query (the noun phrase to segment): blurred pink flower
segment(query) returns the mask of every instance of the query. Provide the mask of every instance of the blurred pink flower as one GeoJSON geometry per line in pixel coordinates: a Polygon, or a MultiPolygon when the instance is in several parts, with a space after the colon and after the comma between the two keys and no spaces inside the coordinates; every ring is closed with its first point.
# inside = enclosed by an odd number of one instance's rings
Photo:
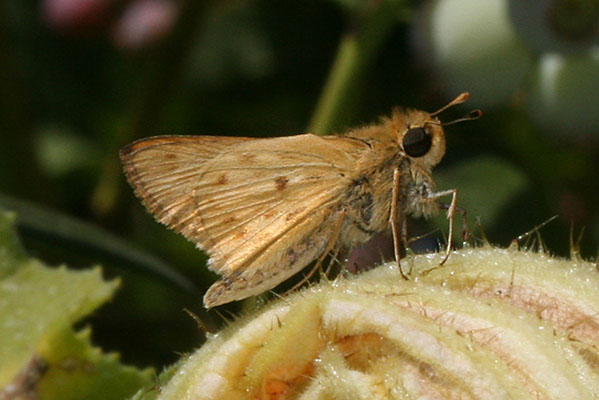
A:
{"type": "Polygon", "coordinates": [[[178,13],[178,7],[173,1],[165,0],[137,0],[130,4],[114,26],[112,33],[113,39],[116,45],[122,48],[133,49],[144,47],[164,37],[172,28],[175,23],[178,13]]]}
{"type": "Polygon", "coordinates": [[[99,23],[105,16],[113,0],[43,0],[41,6],[42,18],[52,27],[60,30],[93,26],[99,23]]]}
{"type": "Polygon", "coordinates": [[[82,30],[99,30],[101,33],[107,24],[110,34],[116,46],[129,50],[149,46],[167,35],[173,27],[177,19],[179,8],[179,2],[172,0],[127,0],[123,7],[113,7],[115,4],[114,0],[42,0],[41,7],[41,17],[53,29],[66,31],[75,29],[77,34],[82,30]],[[115,16],[115,11],[121,13],[115,16]]]}

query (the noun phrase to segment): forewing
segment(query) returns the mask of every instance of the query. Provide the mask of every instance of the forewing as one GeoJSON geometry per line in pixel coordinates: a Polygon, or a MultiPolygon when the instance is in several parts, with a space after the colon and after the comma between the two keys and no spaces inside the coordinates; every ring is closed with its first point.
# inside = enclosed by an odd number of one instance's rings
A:
{"type": "MultiPolygon", "coordinates": [[[[285,246],[284,237],[291,230],[296,236],[309,234],[311,229],[323,223],[332,212],[340,207],[343,196],[355,173],[355,159],[351,153],[364,145],[344,138],[325,138],[307,134],[273,139],[261,139],[247,142],[231,147],[207,162],[196,187],[195,197],[202,228],[197,232],[199,241],[211,257],[210,267],[224,276],[238,275],[246,269],[270,267],[271,262],[260,256],[264,253],[273,253],[272,261],[278,258],[271,246],[283,250],[285,246]],[[255,260],[259,260],[261,265],[252,265],[255,260]],[[305,225],[306,230],[293,229],[305,225]]],[[[288,241],[292,244],[297,238],[288,241]]]]}
{"type": "MultiPolygon", "coordinates": [[[[251,140],[247,138],[200,136],[164,136],[139,140],[123,148],[120,152],[120,156],[127,179],[133,187],[136,194],[158,221],[187,236],[186,232],[192,232],[199,227],[199,220],[193,194],[202,170],[208,160],[221,153],[228,147],[251,140]]],[[[193,241],[195,237],[188,237],[193,241]]]]}
{"type": "MultiPolygon", "coordinates": [[[[286,249],[286,233],[292,234],[295,238],[287,238],[290,246],[301,241],[318,227],[325,238],[327,228],[320,225],[330,223],[331,213],[340,207],[344,194],[357,173],[356,156],[365,149],[365,143],[347,138],[318,136],[307,134],[273,139],[259,139],[216,137],[159,137],[136,142],[121,150],[121,156],[128,179],[143,202],[159,221],[181,233],[209,254],[211,268],[229,279],[248,279],[248,287],[257,284],[252,278],[256,270],[267,280],[274,263],[281,260],[281,255],[286,249]]],[[[310,254],[315,254],[317,249],[312,249],[310,254]]]]}

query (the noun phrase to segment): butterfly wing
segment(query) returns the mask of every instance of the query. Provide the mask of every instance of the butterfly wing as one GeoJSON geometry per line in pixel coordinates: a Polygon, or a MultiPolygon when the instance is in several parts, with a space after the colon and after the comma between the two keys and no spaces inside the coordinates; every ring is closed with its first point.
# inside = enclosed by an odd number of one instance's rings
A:
{"type": "Polygon", "coordinates": [[[190,240],[201,245],[195,234],[198,228],[197,210],[193,196],[194,188],[206,162],[223,151],[227,148],[251,139],[245,138],[205,136],[159,136],[136,141],[121,149],[120,156],[127,179],[132,186],[135,192],[149,211],[160,222],[181,233],[190,240]]]}
{"type": "Polygon", "coordinates": [[[149,139],[149,143],[139,142],[121,152],[126,172],[137,193],[157,219],[186,236],[210,255],[209,267],[223,276],[223,280],[214,285],[205,296],[205,305],[209,307],[250,296],[271,288],[299,270],[323,252],[331,237],[344,195],[356,172],[355,154],[364,149],[364,143],[337,137],[323,137],[307,134],[273,139],[243,139],[206,137],[149,139]]]}

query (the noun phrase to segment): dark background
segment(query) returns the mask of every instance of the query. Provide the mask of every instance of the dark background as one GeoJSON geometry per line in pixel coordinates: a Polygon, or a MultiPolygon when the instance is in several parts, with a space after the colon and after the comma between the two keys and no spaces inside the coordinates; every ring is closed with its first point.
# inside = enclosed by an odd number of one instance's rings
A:
{"type": "MultiPolygon", "coordinates": [[[[327,83],[341,76],[340,70],[330,73],[344,43],[359,42],[343,90],[333,93],[334,108],[325,125],[313,125],[311,130],[340,131],[349,126],[370,122],[399,105],[434,111],[456,96],[455,81],[424,41],[431,22],[424,10],[428,4],[412,1],[355,1],[277,0],[213,2],[123,1],[46,0],[2,2],[0,9],[0,207],[18,212],[17,222],[22,241],[32,255],[53,263],[81,269],[100,262],[107,277],[122,276],[124,285],[115,300],[93,316],[94,340],[107,350],[121,351],[124,361],[142,366],[167,364],[202,343],[203,333],[182,308],[195,312],[212,328],[240,309],[238,304],[207,314],[201,306],[201,295],[215,278],[204,266],[206,258],[192,244],[153,221],[132,193],[120,171],[118,148],[136,139],[161,134],[200,134],[268,137],[306,132],[315,113],[324,106],[319,101],[327,83]]],[[[587,259],[597,255],[599,191],[597,187],[597,126],[575,121],[576,114],[561,114],[532,105],[536,67],[543,51],[523,42],[530,68],[516,85],[472,66],[472,87],[458,89],[471,92],[471,101],[444,114],[450,119],[461,116],[473,108],[483,107],[484,118],[447,127],[447,155],[435,172],[439,189],[459,188],[460,206],[469,211],[470,226],[476,225],[477,215],[489,242],[503,246],[556,214],[558,218],[540,229],[540,236],[551,253],[569,256],[571,231],[576,238],[584,228],[580,249],[587,259]],[[509,95],[477,92],[478,81],[491,82],[490,88],[514,85],[509,95]],[[549,118],[571,121],[558,129],[541,122],[549,118]]],[[[413,220],[413,232],[424,233],[440,227],[430,241],[418,244],[420,249],[433,247],[447,229],[442,215],[431,223],[413,220]]],[[[574,75],[563,84],[575,102],[577,86],[594,85],[587,75],[574,75]]],[[[509,70],[512,58],[509,51],[498,56],[509,70]]],[[[520,244],[539,244],[539,237],[533,235],[520,244]]],[[[481,228],[471,228],[475,238],[482,239],[481,228]]],[[[584,101],[599,103],[592,96],[584,101]]]]}

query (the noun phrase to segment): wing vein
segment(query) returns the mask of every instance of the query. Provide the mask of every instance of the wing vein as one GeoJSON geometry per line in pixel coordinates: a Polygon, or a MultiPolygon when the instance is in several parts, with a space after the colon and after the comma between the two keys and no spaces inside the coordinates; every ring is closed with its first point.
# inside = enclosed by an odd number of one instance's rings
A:
{"type": "MultiPolygon", "coordinates": [[[[251,221],[255,220],[262,216],[271,210],[279,206],[282,202],[271,204],[273,205],[267,208],[258,214],[253,215],[252,217],[240,222],[240,223],[218,234],[218,236],[213,237],[213,241],[217,242],[219,237],[221,237],[232,232],[251,221]]],[[[250,240],[254,238],[257,233],[259,232],[272,222],[267,220],[265,224],[261,224],[260,228],[255,230],[254,234],[246,238],[238,247],[242,246],[250,240]]]]}

